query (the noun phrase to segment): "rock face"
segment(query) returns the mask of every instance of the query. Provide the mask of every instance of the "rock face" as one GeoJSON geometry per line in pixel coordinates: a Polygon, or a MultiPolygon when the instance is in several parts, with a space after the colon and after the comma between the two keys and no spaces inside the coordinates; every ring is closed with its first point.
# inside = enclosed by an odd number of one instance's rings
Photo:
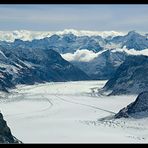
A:
{"type": "Polygon", "coordinates": [[[14,137],[11,133],[10,129],[7,125],[6,121],[3,119],[3,116],[0,112],[0,144],[4,144],[15,143],[21,143],[21,141],[20,141],[15,138],[14,137]]]}
{"type": "Polygon", "coordinates": [[[141,56],[130,56],[126,59],[124,63],[120,65],[118,69],[116,71],[114,75],[106,84],[104,88],[105,91],[110,91],[112,92],[111,95],[129,94],[138,94],[144,91],[147,91],[148,89],[148,57],[140,55],[141,56]]]}
{"type": "Polygon", "coordinates": [[[141,93],[140,93],[136,100],[134,100],[136,101],[132,103],[126,107],[119,111],[120,112],[116,114],[115,117],[116,118],[122,118],[122,117],[126,118],[130,117],[139,118],[148,117],[148,91],[146,91],[141,93]]]}

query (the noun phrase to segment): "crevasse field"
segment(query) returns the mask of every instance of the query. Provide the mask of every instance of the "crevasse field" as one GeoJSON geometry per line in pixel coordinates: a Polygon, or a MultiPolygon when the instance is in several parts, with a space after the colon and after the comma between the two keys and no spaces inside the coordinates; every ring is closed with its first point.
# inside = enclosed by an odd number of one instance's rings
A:
{"type": "Polygon", "coordinates": [[[124,107],[136,99],[137,96],[103,96],[96,93],[98,88],[102,88],[107,81],[78,81],[76,82],[68,82],[52,83],[38,84],[30,86],[20,85],[15,89],[13,89],[9,95],[7,94],[1,93],[0,103],[0,107],[1,111],[4,115],[4,117],[10,127],[13,134],[24,143],[148,143],[148,119],[113,119],[112,116],[124,107]]]}

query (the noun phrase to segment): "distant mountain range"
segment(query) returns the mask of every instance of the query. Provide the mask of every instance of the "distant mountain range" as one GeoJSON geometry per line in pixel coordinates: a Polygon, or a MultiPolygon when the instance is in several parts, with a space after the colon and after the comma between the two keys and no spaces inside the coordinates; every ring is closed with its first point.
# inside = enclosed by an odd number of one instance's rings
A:
{"type": "Polygon", "coordinates": [[[8,39],[6,38],[13,38],[14,44],[13,42],[9,42],[10,46],[12,43],[14,47],[22,46],[20,47],[43,48],[50,48],[60,53],[60,54],[69,53],[73,53],[77,50],[85,49],[94,51],[95,52],[102,50],[111,46],[110,48],[120,48],[118,47],[122,48],[125,46],[129,49],[142,50],[148,48],[148,44],[147,35],[142,35],[134,31],[131,31],[124,35],[121,33],[115,32],[111,34],[111,32],[105,33],[107,34],[103,36],[102,34],[106,32],[98,33],[87,33],[85,32],[79,33],[81,35],[77,35],[78,33],[78,30],[77,33],[73,31],[64,31],[60,33],[56,33],[52,35],[47,33],[47,35],[46,36],[41,34],[42,37],[38,38],[34,35],[34,39],[32,36],[32,40],[29,40],[29,37],[24,40],[21,36],[21,34],[26,34],[23,32],[19,32],[15,33],[13,32],[10,36],[9,33],[6,37],[2,38],[1,36],[1,44],[5,47],[7,43],[8,45],[8,39]]]}
{"type": "Polygon", "coordinates": [[[5,37],[4,41],[0,41],[0,83],[1,81],[0,89],[2,90],[10,87],[14,87],[16,83],[17,84],[32,84],[36,82],[57,81],[82,80],[86,80],[90,79],[94,80],[99,79],[109,79],[113,77],[116,71],[121,64],[127,59],[129,55],[148,55],[148,44],[147,35],[142,35],[134,31],[131,31],[126,34],[117,32],[97,32],[83,31],[69,30],[65,30],[62,32],[55,32],[57,33],[49,32],[42,32],[42,34],[38,32],[17,31],[4,33],[5,32],[0,32],[0,36],[4,38],[5,37]],[[14,42],[7,42],[9,38],[14,39],[14,42]]]}
{"type": "MultiPolygon", "coordinates": [[[[83,71],[88,74],[91,79],[109,79],[115,72],[115,71],[119,65],[123,62],[128,55],[135,54],[135,51],[140,51],[136,53],[139,54],[143,54],[142,51],[148,48],[148,44],[147,35],[142,35],[134,31],[131,31],[126,34],[115,32],[97,32],[83,31],[69,30],[65,30],[62,32],[56,32],[55,34],[50,32],[47,36],[41,39],[34,39],[31,41],[24,41],[20,39],[16,39],[14,40],[16,41],[12,42],[1,41],[0,44],[2,47],[11,49],[12,48],[22,48],[27,49],[25,48],[33,49],[37,48],[44,49],[50,49],[54,50],[62,55],[63,59],[64,58],[79,68],[83,71]],[[84,50],[92,51],[92,53],[96,55],[95,57],[88,61],[83,61],[80,59],[84,59],[84,50]],[[65,58],[65,57],[69,57],[69,53],[70,55],[77,57],[72,59],[74,60],[69,60],[69,58],[65,58]],[[75,56],[75,54],[79,50],[83,51],[80,53],[82,54],[78,54],[75,56]],[[134,53],[131,52],[134,50],[134,53]],[[97,55],[100,52],[102,53],[97,55]]],[[[13,32],[14,36],[16,36],[16,38],[21,38],[21,34],[31,34],[30,32],[26,32],[28,33],[21,31],[23,32],[13,32]]],[[[91,54],[85,56],[91,57],[91,54]]],[[[148,54],[148,49],[147,51],[147,56],[148,54]]]]}

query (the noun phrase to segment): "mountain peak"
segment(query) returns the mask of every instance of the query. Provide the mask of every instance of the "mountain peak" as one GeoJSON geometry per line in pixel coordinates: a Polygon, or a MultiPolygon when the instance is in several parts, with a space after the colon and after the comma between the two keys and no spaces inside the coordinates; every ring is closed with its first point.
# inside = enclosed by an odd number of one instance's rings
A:
{"type": "Polygon", "coordinates": [[[133,36],[134,35],[139,35],[139,33],[138,33],[134,30],[130,31],[129,31],[127,35],[133,36]]]}

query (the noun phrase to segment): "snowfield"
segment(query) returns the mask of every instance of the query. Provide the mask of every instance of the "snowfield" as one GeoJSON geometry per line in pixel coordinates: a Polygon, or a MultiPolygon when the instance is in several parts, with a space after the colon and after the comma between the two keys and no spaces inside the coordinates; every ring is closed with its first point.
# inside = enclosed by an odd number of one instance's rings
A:
{"type": "Polygon", "coordinates": [[[8,96],[8,94],[0,93],[0,107],[1,111],[4,115],[4,117],[12,131],[12,132],[17,138],[25,143],[148,143],[148,118],[142,119],[113,119],[112,116],[124,107],[135,100],[137,96],[103,96],[96,93],[98,88],[102,88],[107,81],[78,81],[76,82],[62,82],[39,84],[34,85],[30,86],[20,85],[15,89],[14,88],[8,96]]]}

